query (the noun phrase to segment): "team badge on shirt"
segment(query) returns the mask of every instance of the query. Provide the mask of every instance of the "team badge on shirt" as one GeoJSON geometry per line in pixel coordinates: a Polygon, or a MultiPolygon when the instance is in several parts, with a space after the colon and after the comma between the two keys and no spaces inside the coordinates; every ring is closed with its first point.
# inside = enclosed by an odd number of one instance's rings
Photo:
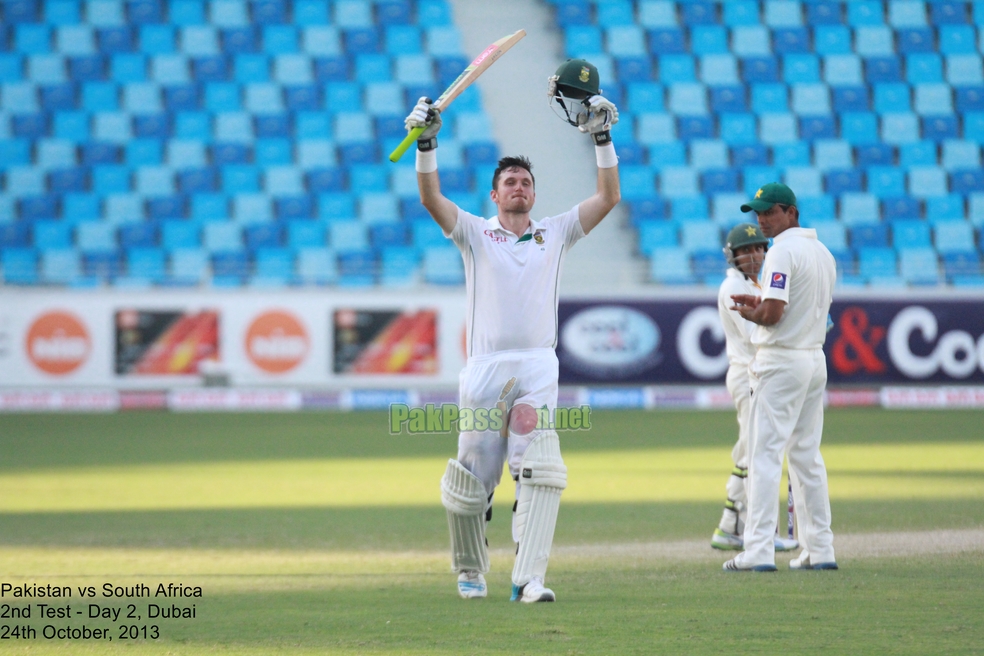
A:
{"type": "Polygon", "coordinates": [[[781,289],[786,289],[787,274],[777,272],[772,274],[772,279],[769,287],[781,289]]]}
{"type": "Polygon", "coordinates": [[[533,234],[533,239],[537,245],[542,245],[544,242],[544,229],[537,229],[533,234]]]}

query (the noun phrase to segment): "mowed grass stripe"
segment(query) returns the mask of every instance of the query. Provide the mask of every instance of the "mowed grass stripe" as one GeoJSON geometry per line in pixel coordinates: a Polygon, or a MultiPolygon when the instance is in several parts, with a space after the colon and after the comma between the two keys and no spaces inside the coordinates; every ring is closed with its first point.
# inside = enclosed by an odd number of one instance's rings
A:
{"type": "MultiPolygon", "coordinates": [[[[447,463],[443,457],[282,460],[64,469],[1,475],[0,480],[0,513],[126,510],[286,507],[425,506],[439,504],[438,482],[447,463]]],[[[831,496],[836,499],[895,499],[984,498],[984,444],[831,445],[823,450],[829,471],[831,496]]],[[[564,503],[711,501],[721,498],[730,464],[730,449],[718,448],[573,452],[565,456],[569,469],[569,486],[564,496],[564,503]]],[[[510,482],[506,474],[499,503],[511,505],[510,482]]]]}

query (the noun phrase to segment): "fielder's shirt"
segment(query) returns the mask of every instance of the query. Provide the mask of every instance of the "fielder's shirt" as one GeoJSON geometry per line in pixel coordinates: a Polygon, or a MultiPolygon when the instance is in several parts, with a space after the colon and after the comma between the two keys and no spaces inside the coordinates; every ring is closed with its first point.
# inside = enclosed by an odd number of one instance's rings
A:
{"type": "Polygon", "coordinates": [[[775,346],[794,349],[807,349],[822,348],[826,334],[826,324],[836,277],[836,264],[830,252],[817,238],[815,229],[789,228],[775,237],[764,261],[761,286],[763,300],[771,298],[783,301],[787,304],[779,322],[773,326],[756,326],[751,342],[757,346],[775,346]]]}
{"type": "Polygon", "coordinates": [[[538,221],[531,220],[529,228],[523,235],[516,235],[501,226],[497,217],[485,219],[458,209],[457,223],[449,235],[463,255],[467,297],[466,326],[467,351],[469,356],[480,356],[502,351],[536,348],[554,348],[557,342],[558,320],[557,313],[560,270],[565,253],[585,235],[579,220],[579,210],[576,206],[568,212],[538,221]]]}
{"type": "Polygon", "coordinates": [[[762,293],[760,286],[754,281],[749,279],[735,268],[729,268],[726,272],[726,278],[721,284],[718,295],[718,307],[719,313],[726,337],[726,348],[730,366],[746,368],[755,356],[756,348],[751,341],[751,335],[756,325],[742,317],[737,311],[728,309],[735,305],[730,296],[742,294],[757,296],[762,293]]]}

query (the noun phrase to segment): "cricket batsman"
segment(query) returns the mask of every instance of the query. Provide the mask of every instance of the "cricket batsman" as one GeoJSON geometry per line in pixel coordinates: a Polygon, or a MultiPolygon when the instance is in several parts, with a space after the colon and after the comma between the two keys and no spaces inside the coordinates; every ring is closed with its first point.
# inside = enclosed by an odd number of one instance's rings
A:
{"type": "MultiPolygon", "coordinates": [[[[723,550],[742,550],[747,503],[745,481],[748,473],[747,460],[750,396],[748,367],[757,352],[751,341],[751,334],[756,325],[744,319],[737,311],[732,309],[732,296],[741,294],[752,295],[762,294],[758,278],[768,247],[768,240],[756,225],[743,223],[734,227],[729,233],[723,250],[729,266],[718,293],[718,310],[725,333],[729,367],[725,382],[736,408],[739,436],[732,452],[734,467],[726,485],[727,498],[721,520],[711,539],[711,547],[723,550]]],[[[799,546],[796,540],[782,538],[777,535],[774,539],[776,551],[791,551],[799,546]]]]}
{"type": "Polygon", "coordinates": [[[512,600],[527,602],[555,601],[555,593],[543,585],[561,496],[567,478],[556,431],[538,424],[537,408],[547,407],[552,416],[558,398],[557,321],[557,291],[564,254],[602,221],[620,199],[617,159],[609,130],[618,120],[617,108],[600,94],[598,70],[585,60],[567,60],[549,80],[550,103],[562,105],[568,121],[594,140],[598,172],[596,193],[563,214],[534,221],[529,217],[536,198],[532,164],[524,157],[501,158],[492,178],[491,198],[499,214],[487,219],[467,213],[441,194],[437,164],[437,137],[443,121],[430,100],[422,97],[406,120],[407,129],[426,126],[417,143],[416,166],[421,203],[460,250],[464,261],[467,297],[466,344],[468,361],[459,378],[460,407],[476,410],[506,408],[501,429],[460,431],[457,458],[450,461],[440,486],[450,528],[453,571],[458,574],[458,593],[465,599],[488,596],[484,573],[490,569],[485,529],[491,517],[492,498],[506,460],[517,487],[512,529],[517,551],[512,577],[512,600]]]}
{"type": "Polygon", "coordinates": [[[724,564],[725,571],[776,571],[774,540],[783,454],[787,453],[790,478],[797,503],[797,526],[804,549],[790,564],[791,569],[836,569],[826,469],[819,449],[823,430],[823,397],[827,376],[823,345],[836,275],[835,262],[830,252],[817,238],[816,231],[800,227],[796,197],[791,189],[782,183],[769,183],[759,189],[752,200],[740,207],[743,212],[754,211],[763,235],[774,239],[764,261],[761,294],[734,294],[732,309],[756,325],[751,340],[757,351],[749,367],[750,395],[747,492],[748,508],[743,537],[745,550],[724,564]]]}

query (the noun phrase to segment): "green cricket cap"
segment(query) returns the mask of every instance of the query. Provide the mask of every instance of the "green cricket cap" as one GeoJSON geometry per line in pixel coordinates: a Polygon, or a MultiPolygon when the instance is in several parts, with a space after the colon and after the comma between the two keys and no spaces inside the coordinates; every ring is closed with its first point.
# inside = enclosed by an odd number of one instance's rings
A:
{"type": "Polygon", "coordinates": [[[759,212],[766,211],[776,204],[788,206],[795,206],[797,202],[795,195],[791,189],[784,184],[778,182],[774,182],[763,185],[756,193],[753,199],[747,203],[742,205],[740,209],[743,213],[752,211],[759,212]]]}

